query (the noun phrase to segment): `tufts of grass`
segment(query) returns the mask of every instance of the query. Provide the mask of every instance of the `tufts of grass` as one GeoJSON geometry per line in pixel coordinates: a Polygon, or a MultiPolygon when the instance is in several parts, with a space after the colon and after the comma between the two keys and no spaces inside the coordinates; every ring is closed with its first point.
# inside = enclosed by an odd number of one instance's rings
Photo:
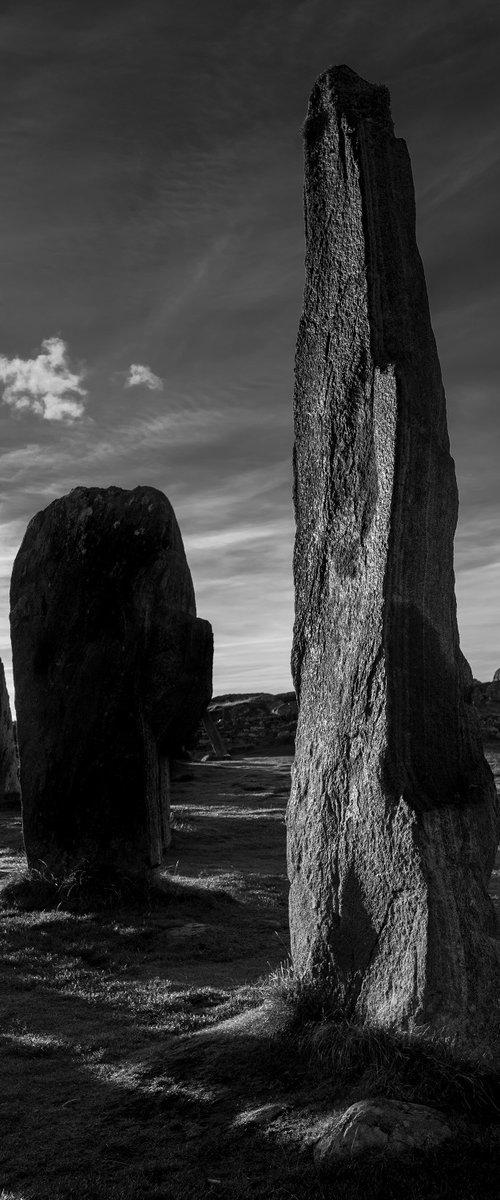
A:
{"type": "Polygon", "coordinates": [[[31,868],[15,873],[2,888],[0,895],[3,904],[24,911],[46,911],[52,909],[63,908],[69,911],[81,911],[85,909],[107,909],[129,904],[136,904],[149,898],[150,883],[141,877],[120,876],[112,869],[103,869],[102,865],[94,865],[89,860],[83,859],[70,871],[57,875],[46,866],[39,868],[31,868]]]}
{"type": "Polygon", "coordinates": [[[220,903],[236,903],[235,896],[223,889],[183,881],[167,876],[145,876],[120,874],[115,869],[83,859],[70,871],[57,876],[48,867],[27,869],[14,873],[0,890],[0,902],[5,906],[26,912],[45,911],[62,908],[70,912],[83,912],[131,907],[149,911],[172,905],[186,904],[210,908],[220,903]]]}
{"type": "Polygon", "coordinates": [[[14,872],[0,890],[0,901],[4,907],[16,908],[20,911],[46,911],[56,907],[59,901],[57,881],[48,870],[26,869],[14,872]]]}
{"type": "Polygon", "coordinates": [[[309,1063],[313,1074],[330,1080],[337,1096],[349,1092],[353,1097],[373,1095],[426,1104],[487,1121],[498,1121],[500,1114],[500,1071],[491,1066],[491,1054],[486,1050],[481,1054],[469,1054],[457,1039],[424,1027],[410,1032],[402,1032],[347,1019],[334,1005],[326,989],[311,982],[294,976],[291,966],[282,966],[260,985],[261,996],[268,1009],[274,1012],[277,1035],[285,1044],[293,1042],[301,1058],[309,1063]]]}

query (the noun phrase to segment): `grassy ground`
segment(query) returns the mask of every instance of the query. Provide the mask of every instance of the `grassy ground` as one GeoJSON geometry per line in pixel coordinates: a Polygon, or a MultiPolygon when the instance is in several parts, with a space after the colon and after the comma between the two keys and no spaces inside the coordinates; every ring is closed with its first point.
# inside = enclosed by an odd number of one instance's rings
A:
{"type": "MultiPolygon", "coordinates": [[[[100,911],[34,907],[36,892],[9,900],[7,891],[0,913],[1,1086],[0,1091],[0,1200],[197,1200],[208,1196],[228,1200],[376,1200],[438,1198],[497,1200],[500,1193],[499,1081],[480,1068],[456,1064],[445,1047],[436,1046],[429,1055],[421,1046],[363,1034],[318,1016],[288,983],[286,965],[288,949],[284,817],[289,781],[289,759],[189,766],[176,787],[175,844],[166,863],[175,886],[159,900],[100,911]],[[452,1144],[399,1165],[376,1155],[362,1164],[346,1163],[330,1175],[317,1175],[311,1153],[327,1114],[350,1100],[383,1094],[416,1099],[446,1108],[456,1132],[452,1144]],[[272,986],[259,982],[274,972],[272,986]]],[[[23,865],[19,815],[10,811],[2,816],[0,869],[6,878],[23,865]]]]}

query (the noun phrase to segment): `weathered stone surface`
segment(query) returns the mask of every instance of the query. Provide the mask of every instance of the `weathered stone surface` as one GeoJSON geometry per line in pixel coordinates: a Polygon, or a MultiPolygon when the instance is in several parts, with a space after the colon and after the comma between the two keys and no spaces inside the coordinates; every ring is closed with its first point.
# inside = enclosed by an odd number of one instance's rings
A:
{"type": "Polygon", "coordinates": [[[344,1112],[335,1114],[331,1123],[314,1148],[314,1162],[318,1168],[324,1170],[340,1161],[375,1151],[400,1157],[416,1150],[428,1150],[441,1144],[453,1135],[444,1113],[420,1104],[372,1098],[354,1103],[344,1112]]]}
{"type": "Polygon", "coordinates": [[[493,682],[500,682],[500,668],[495,671],[495,672],[493,676],[493,682]]]}
{"type": "Polygon", "coordinates": [[[170,836],[168,813],[168,759],[196,727],[210,698],[213,644],[210,624],[196,617],[194,591],[176,518],[168,499],[156,489],[141,486],[132,491],[79,487],[41,512],[31,521],[14,565],[11,589],[11,623],[21,765],[24,840],[30,866],[44,862],[57,872],[82,859],[102,860],[124,871],[143,871],[159,863],[170,836]]]}
{"type": "Polygon", "coordinates": [[[20,783],[19,778],[18,755],[3,664],[0,659],[0,805],[16,803],[20,801],[20,783]]]}
{"type": "Polygon", "coordinates": [[[325,72],[312,91],[305,131],[306,285],[297,345],[295,406],[296,614],[292,664],[299,711],[293,784],[288,815],[292,955],[297,973],[323,981],[346,1013],[387,1025],[443,1024],[461,1034],[478,1023],[497,1002],[497,947],[492,938],[492,908],[486,892],[497,841],[497,801],[491,772],[483,756],[477,716],[472,704],[472,674],[459,649],[453,575],[453,537],[457,514],[457,490],[447,431],[444,393],[430,318],[423,270],[415,239],[415,212],[411,168],[405,143],[394,138],[387,89],[370,85],[344,66],[325,72]]]}

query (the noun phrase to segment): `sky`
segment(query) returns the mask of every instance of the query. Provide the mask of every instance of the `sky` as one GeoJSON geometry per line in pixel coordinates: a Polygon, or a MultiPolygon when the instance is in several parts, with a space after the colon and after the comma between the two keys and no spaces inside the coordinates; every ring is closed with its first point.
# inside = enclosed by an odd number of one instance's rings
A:
{"type": "Polygon", "coordinates": [[[302,126],[313,81],[330,65],[343,63],[390,90],[396,134],[405,138],[411,155],[416,191],[419,241],[447,396],[450,435],[460,492],[460,517],[454,549],[461,645],[477,678],[489,679],[500,664],[499,375],[498,217],[500,9],[496,0],[198,0],[43,0],[2,0],[0,24],[0,652],[10,681],[8,594],[12,563],[31,516],[74,486],[152,485],[167,493],[177,514],[196,591],[198,614],[212,622],[215,640],[214,693],[289,690],[293,614],[291,485],[293,361],[304,279],[302,126]]]}

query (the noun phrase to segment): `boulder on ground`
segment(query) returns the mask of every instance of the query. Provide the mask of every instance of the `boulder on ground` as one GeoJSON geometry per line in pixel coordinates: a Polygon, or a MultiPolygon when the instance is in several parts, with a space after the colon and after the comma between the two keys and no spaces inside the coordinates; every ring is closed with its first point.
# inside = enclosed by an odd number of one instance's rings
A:
{"type": "Polygon", "coordinates": [[[427,1152],[452,1137],[452,1130],[444,1113],[421,1104],[390,1100],[383,1098],[372,1098],[356,1102],[343,1112],[335,1114],[314,1148],[314,1164],[321,1170],[326,1170],[340,1161],[354,1157],[358,1158],[373,1151],[380,1153],[401,1157],[418,1150],[427,1152]]]}
{"type": "Polygon", "coordinates": [[[196,727],[210,699],[213,645],[211,626],[196,616],[193,585],[174,511],[166,497],[155,488],[79,488],[36,515],[29,525],[14,564],[11,589],[11,624],[23,798],[23,829],[29,866],[44,864],[58,875],[84,860],[134,874],[158,865],[170,837],[168,801],[168,761],[196,727]]]}

